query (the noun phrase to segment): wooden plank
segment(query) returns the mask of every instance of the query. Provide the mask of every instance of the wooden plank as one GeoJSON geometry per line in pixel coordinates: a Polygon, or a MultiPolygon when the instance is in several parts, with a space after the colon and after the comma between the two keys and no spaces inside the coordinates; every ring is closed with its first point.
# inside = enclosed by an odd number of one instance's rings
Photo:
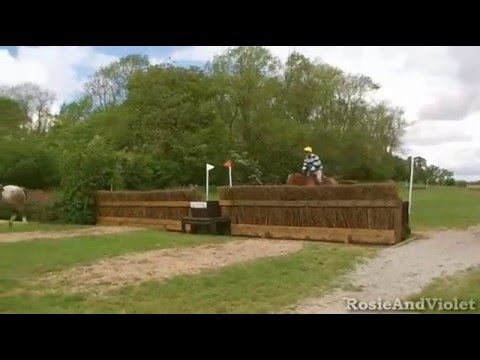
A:
{"type": "Polygon", "coordinates": [[[135,218],[113,217],[97,217],[97,223],[101,225],[132,226],[147,227],[162,228],[167,230],[180,231],[181,229],[181,220],[161,219],[135,218]]]}
{"type": "Polygon", "coordinates": [[[301,227],[277,226],[254,225],[240,224],[231,224],[231,235],[246,236],[279,239],[307,240],[362,244],[395,244],[395,230],[354,229],[340,228],[323,228],[301,227]]]}
{"type": "Polygon", "coordinates": [[[183,207],[190,208],[190,201],[99,201],[97,204],[98,207],[183,207]]]}
{"type": "Polygon", "coordinates": [[[398,200],[317,200],[295,201],[269,200],[220,200],[220,206],[230,207],[239,206],[266,207],[369,207],[392,208],[396,207],[398,203],[398,200]]]}

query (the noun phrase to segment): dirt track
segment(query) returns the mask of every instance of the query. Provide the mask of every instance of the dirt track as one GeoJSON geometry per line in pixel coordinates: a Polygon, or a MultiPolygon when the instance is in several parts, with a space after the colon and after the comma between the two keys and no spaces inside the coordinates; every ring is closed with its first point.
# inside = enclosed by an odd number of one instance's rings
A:
{"type": "Polygon", "coordinates": [[[55,273],[41,280],[47,287],[66,286],[72,292],[87,290],[100,292],[128,285],[150,280],[161,281],[180,275],[187,275],[197,274],[206,270],[211,270],[246,261],[283,255],[298,251],[303,248],[303,243],[299,241],[242,240],[219,244],[204,245],[180,249],[167,249],[145,252],[117,257],[100,261],[92,265],[75,268],[61,273],[55,273]]]}
{"type": "Polygon", "coordinates": [[[83,229],[75,229],[55,231],[41,231],[6,233],[0,234],[0,243],[17,242],[38,239],[55,239],[69,237],[114,234],[142,230],[138,228],[129,227],[121,226],[123,227],[107,226],[96,226],[83,229]]]}
{"type": "Polygon", "coordinates": [[[406,244],[382,250],[375,258],[361,265],[345,278],[345,282],[342,289],[317,299],[308,299],[283,312],[290,313],[316,314],[339,313],[348,313],[345,298],[352,298],[362,301],[378,301],[378,299],[393,301],[398,298],[403,299],[419,292],[436,278],[451,275],[459,271],[466,270],[472,267],[480,265],[480,228],[474,228],[467,231],[446,231],[431,233],[427,239],[415,240],[406,244]]]}

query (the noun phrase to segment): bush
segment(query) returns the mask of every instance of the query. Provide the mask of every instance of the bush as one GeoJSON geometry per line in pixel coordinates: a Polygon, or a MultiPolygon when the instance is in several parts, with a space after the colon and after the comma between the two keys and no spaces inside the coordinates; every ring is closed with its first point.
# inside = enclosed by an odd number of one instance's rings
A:
{"type": "Polygon", "coordinates": [[[72,139],[71,150],[65,153],[60,162],[60,170],[62,177],[63,202],[66,222],[77,224],[96,224],[95,201],[95,193],[99,190],[106,190],[110,188],[112,182],[117,183],[121,182],[118,173],[118,156],[102,138],[97,135],[85,143],[72,139]]]}
{"type": "Polygon", "coordinates": [[[2,176],[2,182],[5,184],[13,184],[29,188],[50,188],[58,185],[60,183],[56,159],[52,151],[42,147],[42,143],[37,139],[33,137],[29,137],[26,139],[18,140],[14,139],[4,140],[0,145],[0,169],[2,176]]]}

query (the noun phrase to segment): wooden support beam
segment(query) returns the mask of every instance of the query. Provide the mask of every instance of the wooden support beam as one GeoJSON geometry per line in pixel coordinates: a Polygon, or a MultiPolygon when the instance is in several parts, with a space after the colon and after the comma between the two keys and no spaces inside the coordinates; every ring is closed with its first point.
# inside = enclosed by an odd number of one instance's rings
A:
{"type": "Polygon", "coordinates": [[[181,231],[181,220],[160,219],[138,218],[114,217],[97,217],[97,224],[102,225],[106,225],[113,226],[111,225],[119,226],[126,225],[124,226],[143,227],[147,227],[158,228],[173,231],[181,231]]]}
{"type": "Polygon", "coordinates": [[[397,242],[394,230],[359,229],[339,228],[323,228],[301,227],[279,226],[251,225],[243,224],[231,224],[231,234],[239,236],[247,236],[280,239],[307,240],[362,244],[386,244],[391,245],[397,242]]]}

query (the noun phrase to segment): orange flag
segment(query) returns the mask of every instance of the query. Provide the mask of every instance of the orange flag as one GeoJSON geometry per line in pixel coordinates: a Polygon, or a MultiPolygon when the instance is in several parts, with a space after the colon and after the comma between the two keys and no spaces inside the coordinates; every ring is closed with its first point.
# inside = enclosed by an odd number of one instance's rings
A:
{"type": "Polygon", "coordinates": [[[232,162],[231,160],[227,160],[223,165],[224,167],[231,168],[232,166],[232,162]]]}

